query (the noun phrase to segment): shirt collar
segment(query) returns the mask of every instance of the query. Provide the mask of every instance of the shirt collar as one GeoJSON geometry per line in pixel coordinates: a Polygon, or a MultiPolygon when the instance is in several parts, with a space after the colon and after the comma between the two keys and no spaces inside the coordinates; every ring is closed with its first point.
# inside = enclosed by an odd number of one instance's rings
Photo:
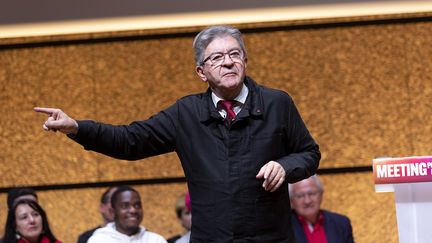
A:
{"type": "Polygon", "coordinates": [[[297,214],[298,219],[302,222],[302,224],[306,225],[311,226],[314,228],[318,227],[319,226],[323,226],[324,224],[324,215],[322,211],[320,210],[318,217],[318,219],[315,225],[311,225],[311,223],[307,221],[305,217],[302,216],[297,214]]]}
{"type": "MultiPolygon", "coordinates": [[[[264,106],[263,99],[260,86],[250,77],[246,76],[244,82],[245,87],[246,85],[246,92],[247,92],[244,96],[246,98],[241,106],[242,111],[244,109],[248,111],[241,113],[240,111],[239,116],[248,117],[246,116],[251,115],[257,117],[262,117],[265,111],[264,106]]],[[[202,94],[202,101],[199,107],[199,118],[201,123],[205,123],[210,122],[214,119],[220,119],[220,113],[217,108],[217,102],[220,100],[214,100],[212,96],[212,91],[210,87],[209,87],[206,92],[202,94]]],[[[236,107],[236,104],[233,106],[236,107]]]]}
{"type": "Polygon", "coordinates": [[[117,233],[122,235],[126,237],[133,238],[138,238],[142,237],[142,235],[146,232],[146,228],[140,225],[139,227],[139,231],[136,233],[130,236],[129,236],[118,231],[117,231],[116,227],[115,222],[111,222],[107,224],[106,227],[108,227],[117,232],[117,233]]]}
{"type": "MultiPolygon", "coordinates": [[[[239,94],[234,100],[242,104],[244,104],[246,100],[247,96],[249,92],[249,91],[246,85],[245,86],[244,82],[241,90],[239,94]]],[[[219,98],[212,90],[211,94],[212,100],[215,107],[217,107],[218,102],[224,99],[219,98]]]]}

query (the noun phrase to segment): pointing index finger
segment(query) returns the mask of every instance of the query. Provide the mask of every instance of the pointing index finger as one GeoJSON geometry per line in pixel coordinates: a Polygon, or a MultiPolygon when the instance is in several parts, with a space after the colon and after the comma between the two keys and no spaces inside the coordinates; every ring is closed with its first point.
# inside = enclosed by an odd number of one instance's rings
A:
{"type": "Polygon", "coordinates": [[[46,113],[44,114],[52,115],[54,113],[56,109],[52,108],[38,107],[34,107],[34,111],[41,113],[46,113]]]}

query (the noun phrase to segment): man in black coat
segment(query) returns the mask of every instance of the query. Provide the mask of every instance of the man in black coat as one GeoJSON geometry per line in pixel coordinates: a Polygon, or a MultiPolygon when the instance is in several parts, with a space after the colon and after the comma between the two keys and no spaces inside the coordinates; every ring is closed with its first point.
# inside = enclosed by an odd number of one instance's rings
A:
{"type": "Polygon", "coordinates": [[[201,80],[208,83],[209,88],[206,92],[187,96],[179,99],[176,103],[147,120],[134,122],[126,126],[114,126],[91,121],[76,121],[60,110],[51,108],[35,108],[36,111],[48,114],[49,118],[44,124],[44,129],[63,132],[87,149],[99,152],[119,159],[136,160],[169,152],[175,151],[179,157],[187,179],[193,210],[191,242],[272,242],[293,242],[293,234],[290,221],[291,213],[290,206],[286,203],[289,199],[287,183],[301,180],[314,174],[318,168],[320,157],[319,149],[302,120],[292,99],[286,92],[260,86],[251,78],[246,76],[247,54],[239,29],[227,26],[212,26],[200,32],[196,37],[193,44],[195,52],[196,72],[201,80]]]}

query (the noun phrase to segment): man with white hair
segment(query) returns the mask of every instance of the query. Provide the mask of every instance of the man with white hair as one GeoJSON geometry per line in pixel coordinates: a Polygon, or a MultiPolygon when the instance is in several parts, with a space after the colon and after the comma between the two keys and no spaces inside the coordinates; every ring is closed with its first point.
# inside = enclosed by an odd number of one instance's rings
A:
{"type": "Polygon", "coordinates": [[[317,175],[313,175],[313,176],[293,184],[289,184],[289,191],[291,206],[293,210],[292,219],[296,243],[352,243],[354,242],[351,224],[349,218],[343,215],[331,212],[321,209],[321,205],[324,191],[321,183],[317,175]]]}
{"type": "MultiPolygon", "coordinates": [[[[239,30],[229,26],[212,26],[200,32],[195,38],[193,45],[195,51],[196,73],[200,80],[209,84],[207,91],[197,94],[185,96],[167,108],[145,120],[137,121],[127,125],[112,125],[94,121],[75,120],[59,109],[36,107],[35,111],[45,113],[49,116],[43,126],[45,130],[63,132],[86,148],[119,159],[136,160],[176,151],[187,179],[193,211],[191,235],[191,242],[215,242],[219,243],[262,242],[292,243],[294,237],[291,227],[291,209],[287,203],[289,199],[287,187],[287,183],[293,183],[313,175],[319,166],[320,155],[319,148],[306,127],[290,95],[284,91],[265,87],[259,84],[246,74],[248,56],[239,30]]],[[[180,83],[181,77],[172,77],[175,81],[180,83]]]]}

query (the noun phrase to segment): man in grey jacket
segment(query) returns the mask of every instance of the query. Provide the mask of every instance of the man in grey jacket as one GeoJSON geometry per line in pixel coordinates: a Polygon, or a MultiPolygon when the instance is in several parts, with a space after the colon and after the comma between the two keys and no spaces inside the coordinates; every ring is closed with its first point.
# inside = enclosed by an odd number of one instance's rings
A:
{"type": "Polygon", "coordinates": [[[75,120],[59,109],[47,108],[35,108],[36,111],[48,114],[50,118],[43,124],[45,130],[60,131],[67,134],[86,149],[96,151],[119,159],[136,160],[169,152],[175,151],[179,157],[187,179],[193,210],[191,242],[281,242],[293,242],[293,234],[290,218],[291,214],[287,185],[313,175],[318,168],[320,157],[319,149],[302,120],[292,99],[286,92],[260,86],[251,78],[246,76],[247,54],[239,29],[227,26],[212,26],[200,32],[196,37],[193,44],[195,50],[196,72],[201,80],[208,83],[209,88],[206,92],[181,98],[176,103],[147,120],[134,122],[126,126],[115,126],[91,121],[75,120]]]}

